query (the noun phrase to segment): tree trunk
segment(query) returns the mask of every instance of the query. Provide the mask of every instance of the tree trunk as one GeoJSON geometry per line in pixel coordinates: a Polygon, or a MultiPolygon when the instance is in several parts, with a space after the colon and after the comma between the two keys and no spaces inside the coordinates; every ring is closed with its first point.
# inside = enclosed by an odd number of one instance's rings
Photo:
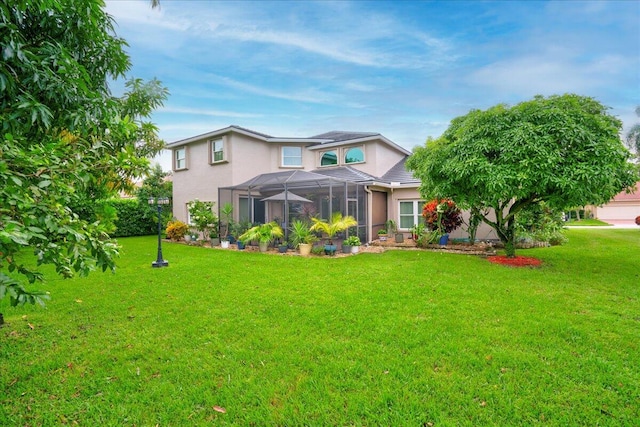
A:
{"type": "Polygon", "coordinates": [[[516,256],[515,253],[515,243],[513,242],[514,238],[511,238],[510,241],[504,242],[506,255],[509,258],[513,258],[516,256]]]}

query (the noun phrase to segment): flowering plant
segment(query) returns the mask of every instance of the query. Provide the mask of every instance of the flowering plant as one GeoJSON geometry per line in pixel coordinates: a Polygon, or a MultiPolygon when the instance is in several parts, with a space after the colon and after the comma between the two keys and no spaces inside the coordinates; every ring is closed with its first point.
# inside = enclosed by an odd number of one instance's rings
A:
{"type": "Polygon", "coordinates": [[[218,219],[213,210],[214,202],[203,202],[196,199],[188,203],[188,208],[191,222],[196,230],[202,233],[203,239],[207,240],[211,237],[218,237],[218,219]]]}
{"type": "Polygon", "coordinates": [[[433,231],[437,231],[441,234],[450,233],[462,224],[462,219],[460,210],[452,200],[448,199],[434,199],[424,204],[422,214],[425,219],[426,227],[433,231]]]}

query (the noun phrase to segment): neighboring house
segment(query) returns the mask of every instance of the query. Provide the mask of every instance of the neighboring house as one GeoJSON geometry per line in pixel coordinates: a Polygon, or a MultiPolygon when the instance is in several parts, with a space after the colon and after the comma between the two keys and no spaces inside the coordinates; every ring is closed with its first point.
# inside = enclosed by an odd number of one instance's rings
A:
{"type": "Polygon", "coordinates": [[[640,182],[637,182],[633,193],[628,194],[625,192],[618,193],[609,203],[592,209],[595,218],[612,224],[627,225],[631,225],[635,224],[635,218],[640,215],[640,182]]]}
{"type": "MultiPolygon", "coordinates": [[[[265,222],[275,220],[286,226],[295,218],[317,215],[326,219],[336,210],[355,217],[359,224],[358,233],[363,241],[372,241],[388,219],[396,220],[400,230],[408,234],[410,228],[421,219],[421,208],[423,203],[418,192],[419,182],[403,167],[410,152],[378,133],[348,132],[333,131],[307,138],[293,138],[275,137],[236,126],[229,127],[174,142],[166,146],[172,153],[174,217],[189,223],[187,203],[195,199],[215,202],[217,210],[226,203],[233,203],[235,221],[265,222]]],[[[480,229],[477,237],[482,240],[489,233],[480,229]]]]}

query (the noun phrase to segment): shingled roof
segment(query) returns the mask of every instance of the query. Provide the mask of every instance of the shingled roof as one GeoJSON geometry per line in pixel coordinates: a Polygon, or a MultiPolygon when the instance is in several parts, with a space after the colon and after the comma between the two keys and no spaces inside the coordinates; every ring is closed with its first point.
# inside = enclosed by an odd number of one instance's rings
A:
{"type": "Polygon", "coordinates": [[[378,133],[356,132],[335,131],[331,131],[322,134],[311,137],[311,139],[326,139],[331,141],[329,142],[338,142],[369,137],[377,136],[381,135],[378,133]]]}
{"type": "Polygon", "coordinates": [[[412,173],[406,169],[405,164],[408,157],[405,157],[385,173],[381,178],[382,181],[391,183],[396,182],[403,184],[409,184],[407,183],[415,184],[419,184],[421,181],[414,177],[412,173]]]}

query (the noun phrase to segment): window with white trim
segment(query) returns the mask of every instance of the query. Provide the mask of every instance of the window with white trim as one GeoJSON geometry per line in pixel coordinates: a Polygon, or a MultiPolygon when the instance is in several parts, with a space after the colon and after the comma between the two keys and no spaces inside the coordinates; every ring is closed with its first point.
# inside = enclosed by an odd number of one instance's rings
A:
{"type": "Polygon", "coordinates": [[[174,170],[186,169],[186,147],[182,147],[174,150],[174,170]]]}
{"type": "Polygon", "coordinates": [[[302,147],[290,146],[283,146],[281,150],[282,158],[281,165],[284,167],[302,167],[302,147]]]}
{"type": "Polygon", "coordinates": [[[424,205],[424,201],[416,200],[409,201],[399,201],[399,229],[409,229],[422,221],[422,206],[424,205]]]}
{"type": "Polygon", "coordinates": [[[320,166],[324,166],[337,165],[338,161],[338,159],[337,154],[335,150],[334,150],[323,152],[320,161],[320,166]]]}
{"type": "Polygon", "coordinates": [[[363,163],[365,160],[364,155],[364,151],[359,147],[352,147],[354,148],[349,148],[345,150],[344,161],[345,164],[354,163],[363,163]]]}
{"type": "Polygon", "coordinates": [[[223,139],[219,139],[210,141],[211,159],[211,163],[221,162],[225,160],[224,151],[224,143],[223,139]]]}

